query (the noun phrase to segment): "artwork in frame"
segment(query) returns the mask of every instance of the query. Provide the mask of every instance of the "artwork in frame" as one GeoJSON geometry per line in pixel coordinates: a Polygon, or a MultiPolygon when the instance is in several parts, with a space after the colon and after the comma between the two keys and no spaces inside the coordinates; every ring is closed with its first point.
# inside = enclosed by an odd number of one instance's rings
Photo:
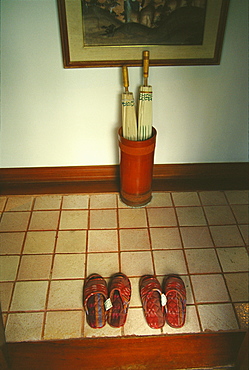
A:
{"type": "Polygon", "coordinates": [[[69,68],[102,67],[112,67],[125,65],[134,66],[142,66],[142,51],[146,49],[150,51],[150,65],[158,66],[171,65],[204,65],[220,63],[221,53],[229,4],[229,0],[58,0],[58,6],[64,67],[69,68]]]}

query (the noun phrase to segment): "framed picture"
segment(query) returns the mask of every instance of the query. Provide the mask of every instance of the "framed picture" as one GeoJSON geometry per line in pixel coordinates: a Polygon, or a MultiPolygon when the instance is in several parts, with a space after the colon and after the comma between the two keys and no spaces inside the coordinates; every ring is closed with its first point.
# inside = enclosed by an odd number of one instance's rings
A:
{"type": "Polygon", "coordinates": [[[142,50],[150,50],[150,65],[159,66],[220,64],[220,60],[228,8],[229,0],[57,0],[60,24],[64,67],[69,68],[102,67],[112,67],[125,65],[142,66],[142,50]]]}

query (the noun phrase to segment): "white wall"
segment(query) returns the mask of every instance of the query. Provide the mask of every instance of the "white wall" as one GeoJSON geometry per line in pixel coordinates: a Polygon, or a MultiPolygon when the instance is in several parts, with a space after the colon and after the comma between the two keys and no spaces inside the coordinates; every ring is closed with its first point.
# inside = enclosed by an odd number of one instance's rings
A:
{"type": "MultiPolygon", "coordinates": [[[[117,129],[120,125],[120,95],[122,91],[121,72],[119,68],[63,69],[56,0],[2,0],[2,59],[1,63],[2,73],[1,153],[0,166],[5,167],[96,165],[118,164],[118,151],[116,139],[117,129]]],[[[221,62],[219,66],[173,67],[151,67],[149,80],[154,90],[154,124],[158,132],[155,163],[231,162],[248,160],[247,73],[247,0],[231,0],[221,62]]],[[[141,69],[134,67],[129,69],[131,88],[136,91],[141,82],[141,69]]]]}

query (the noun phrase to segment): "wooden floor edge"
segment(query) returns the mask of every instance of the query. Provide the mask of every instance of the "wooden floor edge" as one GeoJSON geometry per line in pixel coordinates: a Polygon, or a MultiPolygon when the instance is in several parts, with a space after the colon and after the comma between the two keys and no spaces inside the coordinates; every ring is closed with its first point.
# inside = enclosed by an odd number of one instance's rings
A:
{"type": "Polygon", "coordinates": [[[246,334],[246,331],[235,331],[233,332],[225,332],[155,336],[141,337],[90,338],[80,339],[74,339],[55,341],[48,341],[13,343],[7,343],[7,348],[12,365],[11,370],[31,369],[33,370],[54,369],[58,369],[62,370],[70,368],[75,369],[101,370],[136,369],[172,369],[177,369],[198,368],[234,365],[237,360],[240,349],[246,334]]]}
{"type": "MultiPolygon", "coordinates": [[[[4,168],[0,169],[0,194],[4,195],[19,194],[29,194],[58,193],[110,192],[119,191],[119,165],[103,165],[99,166],[81,166],[59,167],[10,168],[4,168]]],[[[204,163],[182,164],[154,164],[152,190],[156,191],[201,190],[216,190],[249,189],[249,162],[237,162],[235,163],[204,163]]]]}

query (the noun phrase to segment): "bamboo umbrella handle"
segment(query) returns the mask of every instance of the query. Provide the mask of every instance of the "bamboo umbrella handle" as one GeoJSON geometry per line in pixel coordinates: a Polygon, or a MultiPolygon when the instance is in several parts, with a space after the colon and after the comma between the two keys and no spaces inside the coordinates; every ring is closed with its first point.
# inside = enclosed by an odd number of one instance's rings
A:
{"type": "Polygon", "coordinates": [[[127,66],[122,66],[123,82],[123,84],[125,88],[125,92],[128,92],[129,82],[128,75],[128,71],[127,66]]]}
{"type": "Polygon", "coordinates": [[[143,54],[143,72],[144,82],[144,86],[147,86],[148,84],[149,67],[149,51],[144,51],[143,54]]]}

